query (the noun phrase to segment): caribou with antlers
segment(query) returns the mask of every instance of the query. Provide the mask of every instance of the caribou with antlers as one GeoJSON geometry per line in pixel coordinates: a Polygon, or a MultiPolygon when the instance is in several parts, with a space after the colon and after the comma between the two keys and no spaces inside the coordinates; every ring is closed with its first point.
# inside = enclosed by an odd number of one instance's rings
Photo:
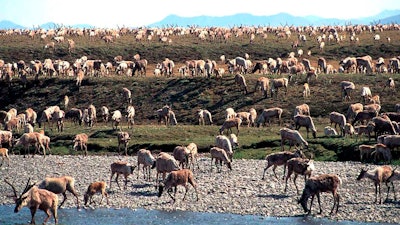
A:
{"type": "Polygon", "coordinates": [[[40,189],[36,186],[34,184],[30,184],[30,178],[28,181],[22,194],[18,197],[15,187],[7,179],[3,180],[12,187],[14,194],[14,198],[16,205],[14,211],[17,214],[23,207],[27,207],[30,209],[32,217],[31,224],[35,224],[35,220],[34,216],[38,208],[39,209],[45,212],[47,216],[43,223],[45,224],[48,220],[52,214],[54,218],[56,225],[58,221],[57,210],[58,200],[58,196],[52,192],[48,191],[44,189],[40,189]]]}

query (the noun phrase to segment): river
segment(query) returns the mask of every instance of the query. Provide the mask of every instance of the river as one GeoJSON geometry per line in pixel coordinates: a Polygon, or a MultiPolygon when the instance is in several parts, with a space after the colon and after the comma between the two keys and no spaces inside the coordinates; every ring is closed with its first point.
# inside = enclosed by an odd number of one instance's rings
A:
{"type": "MultiPolygon", "coordinates": [[[[377,225],[391,225],[388,223],[372,223],[349,221],[335,221],[324,218],[304,217],[272,217],[251,215],[247,215],[212,213],[205,213],[182,211],[177,210],[173,211],[166,211],[139,209],[133,210],[124,208],[120,209],[97,208],[97,209],[67,209],[58,209],[59,219],[59,224],[64,225],[89,225],[93,224],[98,225],[159,225],[163,224],[184,225],[198,225],[196,224],[218,225],[222,224],[227,225],[254,225],[263,224],[286,225],[377,225]]],[[[0,208],[0,224],[5,225],[18,225],[30,223],[30,212],[28,208],[24,208],[18,213],[14,213],[14,206],[10,205],[2,205],[0,208]]],[[[35,218],[37,224],[41,224],[45,217],[44,211],[37,211],[35,218]]],[[[47,224],[54,224],[54,220],[51,218],[47,224]]]]}

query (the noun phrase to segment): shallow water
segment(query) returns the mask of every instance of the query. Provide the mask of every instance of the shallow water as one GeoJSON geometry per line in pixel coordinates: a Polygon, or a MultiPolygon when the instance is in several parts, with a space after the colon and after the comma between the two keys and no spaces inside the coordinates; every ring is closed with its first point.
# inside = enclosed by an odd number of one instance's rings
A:
{"type": "MultiPolygon", "coordinates": [[[[326,219],[307,217],[268,217],[249,215],[226,214],[216,213],[204,213],[181,211],[164,211],[139,209],[135,210],[127,209],[115,209],[100,208],[96,209],[62,209],[58,210],[59,216],[59,224],[64,225],[87,225],[91,224],[102,225],[157,225],[165,224],[182,225],[194,225],[198,224],[217,225],[223,224],[226,225],[253,225],[264,224],[285,225],[292,225],[296,224],[301,225],[373,225],[389,225],[389,223],[367,223],[348,221],[334,221],[326,219]]],[[[0,208],[0,224],[5,225],[17,225],[30,223],[30,212],[28,208],[24,208],[18,213],[13,212],[15,206],[7,205],[2,205],[0,208]]],[[[43,211],[37,211],[35,218],[37,224],[41,224],[46,216],[43,211]]],[[[46,224],[54,224],[54,220],[52,219],[46,224]]]]}

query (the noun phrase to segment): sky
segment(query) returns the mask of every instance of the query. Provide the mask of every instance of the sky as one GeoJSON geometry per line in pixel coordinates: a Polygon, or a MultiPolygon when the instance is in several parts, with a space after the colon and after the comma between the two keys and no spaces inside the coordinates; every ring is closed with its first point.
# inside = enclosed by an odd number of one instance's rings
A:
{"type": "Polygon", "coordinates": [[[265,16],[272,15],[283,12],[291,14],[295,16],[303,16],[312,15],[326,18],[353,19],[363,17],[373,16],[384,10],[389,10],[400,9],[400,0],[299,0],[281,0],[277,1],[265,0],[202,0],[198,1],[188,0],[109,0],[107,1],[79,0],[0,0],[0,21],[5,20],[9,20],[17,24],[30,28],[49,22],[66,25],[87,24],[97,27],[106,28],[125,27],[134,27],[145,26],[162,20],[167,16],[172,14],[185,17],[202,16],[218,16],[233,15],[239,13],[248,13],[259,16],[265,16]]]}

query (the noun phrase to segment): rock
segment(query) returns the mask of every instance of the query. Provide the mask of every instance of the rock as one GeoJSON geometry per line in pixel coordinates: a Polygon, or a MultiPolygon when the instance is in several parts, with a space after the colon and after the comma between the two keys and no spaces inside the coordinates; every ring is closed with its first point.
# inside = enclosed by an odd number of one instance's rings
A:
{"type": "MultiPolygon", "coordinates": [[[[159,199],[155,187],[155,170],[152,171],[152,182],[145,182],[141,177],[137,180],[137,171],[130,175],[127,190],[119,189],[114,181],[111,189],[109,188],[110,170],[111,163],[120,159],[119,156],[65,156],[49,155],[44,159],[40,156],[25,158],[19,155],[10,155],[12,164],[5,170],[4,164],[0,171],[2,177],[8,177],[20,194],[28,179],[39,181],[48,176],[70,175],[74,177],[76,181],[75,187],[80,197],[80,201],[89,184],[94,181],[107,181],[110,204],[107,206],[104,199],[101,205],[89,206],[95,208],[103,207],[112,208],[128,208],[135,209],[140,208],[164,210],[186,210],[202,212],[234,213],[241,214],[253,214],[278,217],[304,215],[303,210],[297,201],[300,197],[296,192],[292,180],[288,184],[288,192],[284,193],[284,182],[275,178],[272,174],[272,170],[267,170],[266,179],[261,181],[263,169],[265,165],[265,160],[234,160],[234,171],[228,171],[225,167],[221,173],[209,170],[210,166],[209,158],[203,155],[199,159],[200,170],[195,170],[194,175],[197,183],[199,195],[199,201],[195,201],[194,191],[190,184],[185,201],[182,201],[185,187],[179,186],[176,196],[177,200],[174,205],[166,192],[159,199]]],[[[329,215],[333,202],[332,195],[328,193],[321,193],[321,203],[323,211],[322,217],[340,220],[369,221],[393,223],[399,223],[400,208],[392,201],[379,205],[373,203],[375,195],[371,180],[355,181],[360,170],[364,165],[357,162],[315,162],[316,170],[313,174],[330,173],[338,174],[342,179],[343,183],[339,191],[341,198],[338,215],[334,216],[329,215]]],[[[12,198],[5,197],[12,194],[11,188],[0,181],[0,204],[14,204],[12,198]]],[[[63,207],[76,208],[75,202],[70,193],[67,193],[68,198],[63,207]]],[[[312,215],[317,217],[318,207],[317,201],[315,198],[312,210],[312,215]]],[[[297,184],[301,193],[304,186],[303,180],[300,176],[297,180],[297,184]]],[[[137,157],[127,157],[123,159],[135,165],[137,161],[137,157]]],[[[283,166],[275,169],[279,178],[283,173],[283,166]]],[[[386,198],[386,187],[382,185],[382,198],[386,198]]],[[[123,177],[119,177],[119,183],[123,188],[123,177]]],[[[95,195],[96,203],[101,196],[95,195]]]]}

